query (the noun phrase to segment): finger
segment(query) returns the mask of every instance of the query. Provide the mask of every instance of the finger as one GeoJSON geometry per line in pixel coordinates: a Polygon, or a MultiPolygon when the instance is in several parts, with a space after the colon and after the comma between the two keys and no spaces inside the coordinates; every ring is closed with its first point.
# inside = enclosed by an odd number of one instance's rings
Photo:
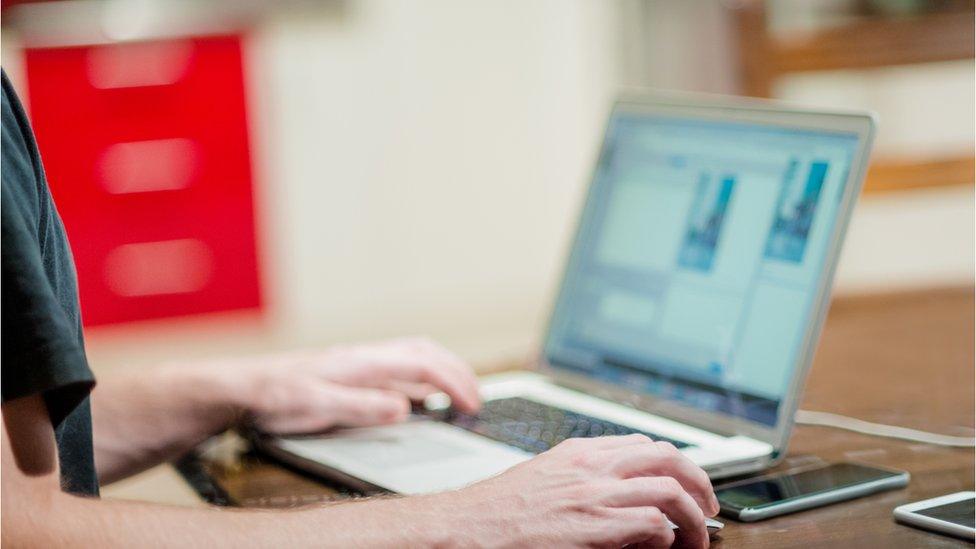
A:
{"type": "Polygon", "coordinates": [[[414,357],[406,358],[399,356],[376,365],[380,375],[404,381],[427,383],[446,393],[452,400],[452,404],[465,412],[474,413],[480,408],[480,398],[476,386],[472,387],[457,371],[414,357]]]}
{"type": "Polygon", "coordinates": [[[360,347],[364,354],[360,359],[367,366],[356,370],[358,374],[337,380],[333,374],[332,380],[354,386],[393,388],[392,381],[397,380],[431,384],[449,395],[455,405],[464,411],[473,413],[481,407],[477,380],[468,366],[455,355],[427,338],[414,338],[397,339],[360,347]]]}
{"type": "Polygon", "coordinates": [[[409,413],[410,407],[409,402],[405,396],[394,391],[374,389],[350,387],[327,384],[323,386],[320,397],[327,400],[328,408],[333,424],[350,427],[379,425],[393,423],[404,420],[409,413]]]}
{"type": "Polygon", "coordinates": [[[602,436],[598,438],[607,440],[610,444],[609,447],[621,447],[645,444],[649,444],[655,442],[649,436],[639,433],[633,433],[628,435],[624,435],[602,436]]]}
{"type": "Polygon", "coordinates": [[[441,391],[432,385],[425,383],[420,383],[397,380],[393,380],[388,384],[388,388],[403,394],[409,398],[412,402],[421,402],[431,395],[441,391]]]}
{"type": "Polygon", "coordinates": [[[628,479],[615,484],[617,487],[603,499],[605,504],[615,507],[654,507],[661,510],[667,517],[679,527],[682,541],[690,547],[707,547],[708,536],[703,513],[698,505],[676,480],[670,477],[641,477],[628,479]]]}
{"type": "Polygon", "coordinates": [[[675,537],[674,531],[664,514],[659,509],[652,507],[635,507],[615,509],[612,515],[618,519],[621,524],[617,527],[621,537],[619,544],[651,549],[668,548],[674,543],[675,537]]]}
{"type": "Polygon", "coordinates": [[[613,463],[612,470],[621,477],[628,478],[643,476],[668,476],[678,481],[686,492],[693,497],[705,514],[715,516],[719,510],[719,505],[710,480],[704,471],[670,443],[662,442],[654,442],[649,444],[635,445],[616,451],[617,458],[607,458],[613,463]]]}
{"type": "Polygon", "coordinates": [[[604,436],[589,438],[569,438],[556,445],[552,450],[559,449],[564,452],[577,452],[588,453],[605,450],[610,451],[634,444],[636,442],[647,443],[651,441],[647,436],[638,434],[615,436],[604,436]]]}
{"type": "Polygon", "coordinates": [[[272,414],[256,416],[254,420],[255,427],[263,432],[281,435],[303,434],[314,433],[324,431],[334,426],[328,419],[323,418],[319,415],[301,415],[285,413],[286,414],[272,414]]]}
{"type": "Polygon", "coordinates": [[[410,338],[404,344],[410,347],[425,356],[431,359],[432,362],[453,369],[458,375],[458,379],[465,384],[470,391],[477,395],[479,384],[477,378],[471,366],[457,355],[441,345],[428,338],[410,338]]]}

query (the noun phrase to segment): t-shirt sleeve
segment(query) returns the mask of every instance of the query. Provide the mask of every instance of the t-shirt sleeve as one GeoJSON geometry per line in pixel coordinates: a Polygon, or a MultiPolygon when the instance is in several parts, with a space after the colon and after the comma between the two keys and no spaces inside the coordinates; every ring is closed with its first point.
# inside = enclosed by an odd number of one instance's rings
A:
{"type": "Polygon", "coordinates": [[[38,393],[45,398],[52,423],[56,426],[87,396],[94,384],[94,378],[89,368],[82,344],[77,336],[78,328],[62,307],[45,273],[39,244],[22,209],[18,205],[18,199],[4,181],[0,214],[2,221],[2,325],[0,392],[3,402],[38,393]]]}

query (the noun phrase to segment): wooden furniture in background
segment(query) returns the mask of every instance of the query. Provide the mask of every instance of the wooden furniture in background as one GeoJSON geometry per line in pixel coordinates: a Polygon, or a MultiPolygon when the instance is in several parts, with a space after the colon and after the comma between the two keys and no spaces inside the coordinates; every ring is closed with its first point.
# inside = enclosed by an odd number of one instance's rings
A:
{"type": "MultiPolygon", "coordinates": [[[[780,35],[769,28],[765,2],[760,0],[741,2],[733,11],[738,47],[742,94],[758,97],[771,97],[776,79],[793,73],[836,70],[872,69],[893,66],[974,59],[974,4],[970,2],[949,2],[946,9],[910,16],[893,17],[864,14],[848,23],[812,31],[804,31],[780,35]]],[[[970,154],[922,159],[877,158],[869,169],[865,185],[865,192],[889,191],[932,186],[973,185],[975,156],[970,154]]]]}
{"type": "MultiPolygon", "coordinates": [[[[868,420],[957,435],[972,435],[974,423],[974,300],[972,287],[880,296],[841,298],[834,302],[801,406],[806,409],[843,413],[868,420]]],[[[715,547],[786,548],[884,547],[889,548],[966,547],[972,544],[898,524],[892,518],[892,509],[904,503],[974,488],[974,450],[955,449],[867,436],[829,428],[800,426],[795,430],[787,460],[779,468],[803,466],[822,461],[848,460],[907,470],[913,475],[907,488],[753,524],[726,521],[727,525],[715,547]]],[[[189,456],[178,465],[199,492],[212,501],[227,505],[260,508],[283,508],[348,497],[350,493],[283,466],[267,458],[247,451],[218,459],[189,456]]]]}

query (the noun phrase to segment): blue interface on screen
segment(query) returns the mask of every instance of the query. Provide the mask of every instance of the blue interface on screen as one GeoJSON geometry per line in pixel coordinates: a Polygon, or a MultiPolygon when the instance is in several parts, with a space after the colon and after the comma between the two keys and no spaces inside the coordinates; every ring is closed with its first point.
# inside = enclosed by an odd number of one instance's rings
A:
{"type": "Polygon", "coordinates": [[[547,337],[544,353],[549,364],[684,404],[774,426],[779,405],[790,385],[814,302],[858,138],[855,134],[685,119],[617,112],[612,118],[547,337]]]}

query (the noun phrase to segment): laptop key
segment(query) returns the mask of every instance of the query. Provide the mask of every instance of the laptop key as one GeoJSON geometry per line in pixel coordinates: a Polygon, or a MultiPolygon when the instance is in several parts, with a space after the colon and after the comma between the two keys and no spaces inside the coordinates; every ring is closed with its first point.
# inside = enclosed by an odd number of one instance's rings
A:
{"type": "Polygon", "coordinates": [[[486,401],[481,411],[476,416],[455,412],[446,420],[451,424],[494,440],[534,453],[541,453],[569,438],[589,438],[601,436],[642,433],[654,440],[670,442],[679,448],[690,447],[687,443],[556,407],[518,397],[486,401]]]}

